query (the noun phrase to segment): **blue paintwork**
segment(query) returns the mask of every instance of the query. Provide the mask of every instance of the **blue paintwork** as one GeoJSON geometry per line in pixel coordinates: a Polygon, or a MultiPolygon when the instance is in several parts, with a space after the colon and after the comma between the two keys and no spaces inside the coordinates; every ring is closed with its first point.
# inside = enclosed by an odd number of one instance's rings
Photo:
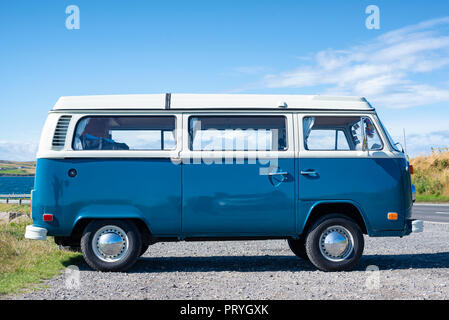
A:
{"type": "Polygon", "coordinates": [[[276,235],[295,234],[295,171],[293,159],[279,159],[277,165],[280,171],[289,173],[286,180],[281,183],[274,181],[267,175],[261,175],[260,170],[267,167],[263,160],[251,165],[246,159],[244,164],[183,164],[183,201],[182,232],[187,235],[248,235],[252,234],[265,235],[276,235]]]}
{"type": "Polygon", "coordinates": [[[181,166],[173,163],[168,159],[70,159],[60,160],[38,159],[36,170],[36,182],[33,194],[33,223],[37,226],[48,228],[48,235],[69,235],[76,222],[82,218],[140,218],[147,224],[151,231],[160,234],[178,234],[181,230],[181,166]],[[55,221],[50,223],[41,221],[43,212],[54,214],[55,221]],[[73,178],[68,177],[68,170],[75,167],[78,174],[73,178]]]}
{"type": "Polygon", "coordinates": [[[400,236],[410,233],[406,221],[411,215],[411,189],[409,172],[405,169],[408,164],[405,158],[359,158],[355,159],[302,158],[298,159],[279,159],[278,171],[288,172],[287,180],[280,182],[258,172],[265,164],[256,163],[232,164],[174,164],[168,159],[37,159],[35,190],[33,196],[33,224],[47,229],[49,235],[68,236],[78,221],[85,218],[135,218],[143,220],[155,236],[165,237],[222,236],[295,236],[301,233],[315,206],[321,203],[336,202],[350,203],[358,208],[371,236],[400,236]],[[299,171],[313,169],[319,173],[316,177],[302,176],[299,171]],[[398,221],[387,221],[387,212],[396,212],[400,215],[398,221]],[[53,213],[54,222],[42,222],[42,213],[53,213]],[[67,171],[74,167],[79,174],[71,179],[67,171]]]}
{"type": "Polygon", "coordinates": [[[314,206],[324,202],[344,202],[352,204],[359,209],[370,236],[382,235],[386,233],[393,235],[402,235],[405,229],[405,220],[411,217],[411,203],[410,175],[406,168],[408,164],[404,158],[355,158],[351,159],[315,158],[311,159],[302,158],[297,160],[300,170],[313,170],[318,173],[317,177],[313,177],[300,175],[298,187],[299,202],[298,209],[298,233],[301,233],[314,206]],[[388,212],[397,212],[399,216],[398,220],[392,221],[387,219],[388,212]]]}

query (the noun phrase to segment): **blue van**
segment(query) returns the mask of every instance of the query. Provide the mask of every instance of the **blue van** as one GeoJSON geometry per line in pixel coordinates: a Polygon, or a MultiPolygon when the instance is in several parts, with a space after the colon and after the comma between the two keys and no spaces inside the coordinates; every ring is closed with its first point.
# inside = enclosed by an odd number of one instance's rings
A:
{"type": "Polygon", "coordinates": [[[81,249],[87,263],[94,269],[104,271],[123,271],[132,266],[151,244],[163,241],[195,241],[241,239],[286,239],[295,256],[308,260],[320,270],[335,271],[351,269],[361,257],[364,247],[364,235],[375,237],[395,236],[400,237],[423,230],[422,221],[410,219],[415,194],[412,189],[409,163],[401,148],[394,143],[372,107],[364,98],[308,95],[162,94],[61,97],[49,114],[42,133],[37,159],[36,179],[32,197],[32,211],[33,225],[27,226],[25,238],[42,240],[52,235],[58,245],[81,249]]]}

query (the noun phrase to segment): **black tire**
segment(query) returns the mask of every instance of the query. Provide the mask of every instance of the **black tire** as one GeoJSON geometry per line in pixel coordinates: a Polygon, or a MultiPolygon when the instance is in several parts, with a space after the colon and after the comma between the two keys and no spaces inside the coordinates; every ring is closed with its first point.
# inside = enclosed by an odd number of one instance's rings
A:
{"type": "Polygon", "coordinates": [[[290,238],[286,241],[288,241],[288,244],[292,252],[298,257],[305,260],[309,260],[309,258],[308,258],[305,246],[305,242],[303,238],[302,237],[298,239],[294,239],[290,238]]]}
{"type": "Polygon", "coordinates": [[[141,256],[148,250],[149,246],[149,244],[142,244],[141,251],[139,256],[141,256]]]}
{"type": "Polygon", "coordinates": [[[89,266],[98,271],[124,271],[130,268],[135,263],[138,258],[142,248],[142,242],[140,233],[135,224],[129,221],[121,220],[95,220],[87,225],[81,239],[81,247],[85,261],[87,262],[89,266]],[[123,256],[117,261],[105,261],[98,257],[100,256],[94,252],[93,242],[96,232],[106,226],[110,226],[117,227],[123,230],[126,235],[128,242],[127,250],[124,250],[123,256]]]}
{"type": "Polygon", "coordinates": [[[364,249],[364,241],[363,234],[358,224],[348,217],[341,214],[330,214],[322,217],[314,223],[307,234],[305,243],[306,251],[310,261],[319,269],[323,271],[339,271],[350,270],[359,261],[364,249]],[[349,238],[352,243],[352,250],[347,249],[341,257],[335,257],[326,256],[325,250],[320,249],[320,241],[326,230],[332,230],[333,227],[340,228],[348,233],[349,238]]]}

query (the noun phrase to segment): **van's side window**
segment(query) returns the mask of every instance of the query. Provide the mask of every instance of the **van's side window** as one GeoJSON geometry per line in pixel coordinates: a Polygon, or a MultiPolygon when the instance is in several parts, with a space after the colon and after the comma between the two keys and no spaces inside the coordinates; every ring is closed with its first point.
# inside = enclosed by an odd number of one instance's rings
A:
{"type": "Polygon", "coordinates": [[[171,116],[97,116],[93,117],[84,117],[77,123],[73,145],[73,150],[172,150],[176,148],[175,129],[175,117],[171,116]]]}
{"type": "Polygon", "coordinates": [[[362,117],[360,121],[365,133],[365,137],[366,145],[368,150],[380,150],[383,148],[383,144],[379,135],[371,119],[367,117],[362,117]]]}
{"type": "Polygon", "coordinates": [[[309,150],[350,150],[348,142],[346,137],[343,131],[339,129],[315,129],[317,130],[312,130],[307,141],[307,143],[309,150]]]}
{"type": "Polygon", "coordinates": [[[355,116],[349,117],[333,116],[318,116],[314,117],[305,117],[303,120],[303,125],[304,145],[306,150],[324,150],[328,151],[335,150],[381,150],[383,145],[378,133],[371,119],[367,117],[359,117],[355,116]]]}
{"type": "Polygon", "coordinates": [[[279,151],[287,149],[286,117],[281,116],[195,116],[189,118],[189,128],[190,150],[227,151],[279,151]]]}

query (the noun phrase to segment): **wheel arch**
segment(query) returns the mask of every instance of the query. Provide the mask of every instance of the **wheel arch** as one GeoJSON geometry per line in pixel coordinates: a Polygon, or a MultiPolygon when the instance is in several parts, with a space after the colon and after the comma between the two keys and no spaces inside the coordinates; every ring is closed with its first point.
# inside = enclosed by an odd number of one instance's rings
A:
{"type": "Polygon", "coordinates": [[[338,213],[346,216],[354,220],[359,226],[364,234],[369,234],[370,227],[364,214],[360,206],[356,203],[352,201],[321,201],[313,204],[309,210],[307,217],[303,226],[302,234],[306,234],[315,221],[328,214],[334,213],[338,213]]]}
{"type": "Polygon", "coordinates": [[[81,239],[83,232],[89,223],[93,221],[104,220],[121,220],[133,222],[138,229],[141,235],[143,243],[150,244],[154,242],[152,234],[146,222],[140,217],[105,217],[78,217],[74,224],[70,237],[73,239],[81,239]]]}

